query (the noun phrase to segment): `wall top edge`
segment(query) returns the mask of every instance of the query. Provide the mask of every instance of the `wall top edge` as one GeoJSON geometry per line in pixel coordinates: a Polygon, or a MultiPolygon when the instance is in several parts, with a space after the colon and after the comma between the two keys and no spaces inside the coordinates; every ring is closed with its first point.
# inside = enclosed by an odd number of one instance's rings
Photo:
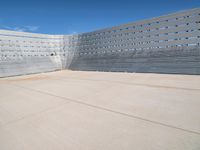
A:
{"type": "Polygon", "coordinates": [[[38,38],[56,38],[60,39],[58,38],[63,38],[63,35],[57,35],[43,34],[38,33],[24,32],[18,31],[6,30],[0,29],[0,35],[16,36],[32,37],[35,38],[33,37],[38,38]]]}

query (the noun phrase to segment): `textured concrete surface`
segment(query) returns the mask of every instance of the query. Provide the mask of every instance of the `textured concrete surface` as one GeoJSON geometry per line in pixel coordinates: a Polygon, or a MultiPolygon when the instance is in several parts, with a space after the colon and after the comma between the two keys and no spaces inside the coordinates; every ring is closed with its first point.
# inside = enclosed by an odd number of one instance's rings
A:
{"type": "Polygon", "coordinates": [[[62,64],[63,58],[60,57],[64,56],[60,53],[60,46],[61,40],[63,36],[59,35],[50,35],[30,33],[4,30],[0,30],[0,77],[3,77],[20,75],[36,73],[52,71],[58,70],[62,69],[62,64]]]}
{"type": "Polygon", "coordinates": [[[68,149],[73,150],[131,150],[135,149],[142,150],[199,150],[200,146],[200,76],[190,75],[145,74],[139,73],[116,73],[94,72],[62,71],[16,77],[0,78],[0,150],[64,150],[68,149]]]}
{"type": "Polygon", "coordinates": [[[170,74],[168,73],[179,74],[196,74],[194,75],[200,74],[200,47],[198,48],[190,49],[186,48],[180,49],[157,50],[143,51],[131,51],[121,54],[106,54],[102,56],[97,56],[99,55],[93,56],[80,57],[73,59],[73,60],[70,66],[71,71],[72,70],[76,70],[95,71],[105,71],[120,72],[124,72],[153,73],[165,73],[170,74]]]}

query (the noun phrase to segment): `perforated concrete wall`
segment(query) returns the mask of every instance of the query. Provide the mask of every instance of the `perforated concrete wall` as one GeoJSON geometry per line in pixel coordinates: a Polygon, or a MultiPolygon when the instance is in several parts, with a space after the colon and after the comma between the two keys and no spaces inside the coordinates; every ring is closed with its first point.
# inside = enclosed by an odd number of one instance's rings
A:
{"type": "Polygon", "coordinates": [[[1,54],[0,61],[0,75],[1,77],[6,76],[18,75],[25,74],[51,71],[58,70],[62,68],[62,61],[61,57],[62,51],[61,53],[60,49],[62,38],[62,36],[56,36],[48,35],[36,34],[10,31],[0,30],[0,50],[1,54]]]}
{"type": "Polygon", "coordinates": [[[81,70],[108,71],[146,72],[171,73],[200,74],[200,9],[193,9],[186,11],[172,14],[138,22],[118,26],[92,32],[74,35],[50,35],[38,34],[19,32],[0,30],[0,50],[1,54],[0,59],[0,77],[25,74],[58,70],[62,69],[81,70]]]}
{"type": "Polygon", "coordinates": [[[200,73],[200,24],[200,9],[194,9],[188,11],[172,14],[138,22],[132,23],[97,31],[79,35],[76,50],[77,54],[74,58],[70,66],[70,69],[77,70],[88,70],[111,71],[143,72],[177,73],[198,74],[200,73]]]}

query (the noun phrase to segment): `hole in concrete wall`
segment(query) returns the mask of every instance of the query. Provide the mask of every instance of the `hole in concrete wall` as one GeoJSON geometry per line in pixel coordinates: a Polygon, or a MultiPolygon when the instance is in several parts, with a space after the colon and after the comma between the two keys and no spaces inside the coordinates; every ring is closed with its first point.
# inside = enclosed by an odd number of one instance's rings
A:
{"type": "Polygon", "coordinates": [[[52,56],[56,56],[56,52],[53,52],[49,55],[52,56]]]}

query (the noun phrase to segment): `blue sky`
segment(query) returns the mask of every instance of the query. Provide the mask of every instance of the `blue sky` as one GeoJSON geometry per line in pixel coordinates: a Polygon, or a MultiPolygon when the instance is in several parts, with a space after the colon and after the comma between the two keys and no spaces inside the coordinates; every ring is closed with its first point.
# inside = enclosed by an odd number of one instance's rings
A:
{"type": "Polygon", "coordinates": [[[170,13],[182,10],[200,7],[200,0],[70,0],[72,1],[64,0],[11,0],[0,0],[0,29],[6,29],[11,30],[33,32],[37,33],[56,34],[69,34],[86,32],[117,25],[153,17],[170,13]]]}

